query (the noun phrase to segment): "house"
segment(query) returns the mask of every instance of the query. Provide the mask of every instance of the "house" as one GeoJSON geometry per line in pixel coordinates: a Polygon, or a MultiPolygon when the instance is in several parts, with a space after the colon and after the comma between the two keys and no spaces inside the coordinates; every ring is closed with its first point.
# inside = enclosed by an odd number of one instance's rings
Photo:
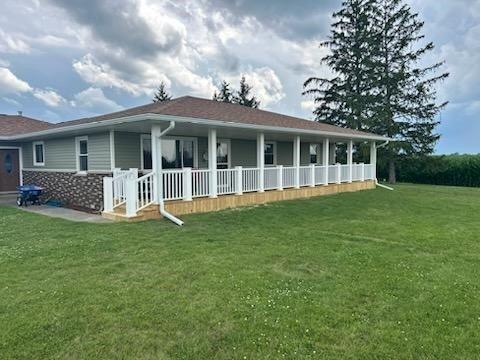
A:
{"type": "Polygon", "coordinates": [[[374,187],[376,176],[376,143],[390,141],[385,137],[238,105],[187,96],[160,103],[154,103],[100,116],[52,124],[20,116],[0,116],[0,191],[12,191],[20,183],[33,183],[45,187],[45,196],[63,201],[70,206],[100,211],[107,217],[132,219],[165,216],[181,224],[176,216],[192,212],[211,211],[229,207],[366,189],[374,187]],[[354,142],[370,142],[370,164],[353,164],[354,142]],[[347,143],[347,164],[336,164],[335,151],[337,143],[347,143]]]}

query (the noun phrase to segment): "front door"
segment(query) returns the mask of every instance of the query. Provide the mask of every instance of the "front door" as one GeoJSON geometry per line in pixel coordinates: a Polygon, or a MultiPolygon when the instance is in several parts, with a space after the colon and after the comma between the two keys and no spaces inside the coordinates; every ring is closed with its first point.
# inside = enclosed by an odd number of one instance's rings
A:
{"type": "Polygon", "coordinates": [[[11,192],[16,190],[16,188],[20,183],[19,155],[19,151],[16,149],[0,149],[0,192],[11,192]]]}

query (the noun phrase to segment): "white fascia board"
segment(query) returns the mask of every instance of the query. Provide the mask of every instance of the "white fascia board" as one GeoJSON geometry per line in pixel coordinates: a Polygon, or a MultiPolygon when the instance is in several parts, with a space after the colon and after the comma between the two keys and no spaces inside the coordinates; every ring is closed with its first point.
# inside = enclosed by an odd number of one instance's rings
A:
{"type": "Polygon", "coordinates": [[[311,130],[260,125],[252,124],[240,123],[225,121],[194,118],[146,113],[132,116],[80,124],[44,130],[20,135],[5,137],[0,137],[0,140],[5,140],[10,141],[27,139],[72,132],[128,123],[144,121],[164,121],[168,122],[172,121],[182,123],[188,123],[218,127],[246,129],[287,133],[296,134],[316,135],[341,139],[375,140],[378,141],[395,141],[387,137],[375,135],[343,134],[329,131],[311,130]]]}

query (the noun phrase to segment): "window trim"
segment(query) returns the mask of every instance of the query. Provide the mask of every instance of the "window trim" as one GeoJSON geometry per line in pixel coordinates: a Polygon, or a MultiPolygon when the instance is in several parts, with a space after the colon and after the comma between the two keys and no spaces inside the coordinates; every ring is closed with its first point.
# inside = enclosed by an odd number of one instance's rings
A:
{"type": "MultiPolygon", "coordinates": [[[[165,136],[161,138],[167,140],[172,140],[193,141],[194,150],[193,159],[193,166],[194,168],[198,168],[198,138],[194,137],[178,136],[165,136]]],[[[140,155],[141,167],[141,171],[148,172],[153,170],[153,169],[145,169],[144,167],[143,150],[143,140],[148,139],[151,141],[151,135],[149,134],[141,134],[140,137],[140,155]]],[[[153,168],[153,160],[152,162],[152,168],[153,168]]]]}
{"type": "Polygon", "coordinates": [[[309,160],[309,164],[320,164],[322,163],[321,154],[321,143],[309,143],[309,160]],[[316,163],[312,163],[311,160],[311,149],[310,147],[313,145],[315,145],[317,150],[316,151],[317,161],[316,163]]]}
{"type": "MultiPolygon", "coordinates": [[[[219,143],[223,142],[227,144],[227,149],[228,155],[227,160],[228,158],[226,165],[227,165],[227,169],[231,169],[231,154],[232,156],[231,147],[231,139],[223,138],[218,138],[217,141],[217,147],[219,143]]],[[[221,165],[225,165],[225,163],[219,163],[218,160],[218,155],[217,158],[217,170],[219,164],[221,165]]],[[[218,150],[218,147],[217,148],[218,150]]]]}
{"type": "Polygon", "coordinates": [[[266,164],[265,161],[265,148],[264,151],[263,155],[264,157],[264,167],[272,167],[277,166],[277,142],[275,141],[266,141],[265,140],[264,145],[270,144],[273,145],[273,164],[266,164]]]}
{"type": "Polygon", "coordinates": [[[88,136],[77,136],[79,137],[75,137],[75,146],[76,152],[75,150],[76,156],[76,167],[77,173],[82,174],[84,174],[88,172],[88,163],[89,153],[88,136]],[[87,170],[80,170],[80,156],[86,156],[87,160],[87,170]],[[87,154],[80,154],[80,142],[83,141],[87,141],[87,154]]]}
{"type": "Polygon", "coordinates": [[[32,143],[33,157],[33,166],[45,166],[45,145],[44,141],[36,141],[32,143]],[[36,155],[36,146],[41,144],[42,148],[43,162],[37,162],[36,155]]]}

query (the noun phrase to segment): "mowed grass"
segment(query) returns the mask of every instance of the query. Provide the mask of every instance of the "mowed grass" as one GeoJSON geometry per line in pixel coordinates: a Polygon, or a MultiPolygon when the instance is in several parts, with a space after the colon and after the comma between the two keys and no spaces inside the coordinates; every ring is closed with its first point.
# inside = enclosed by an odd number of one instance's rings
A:
{"type": "Polygon", "coordinates": [[[185,216],[186,227],[180,228],[164,220],[130,224],[84,224],[49,218],[4,207],[0,209],[0,358],[49,359],[55,358],[92,359],[213,359],[406,358],[478,358],[480,351],[480,189],[401,185],[392,193],[382,189],[206,214],[185,216]]]}

